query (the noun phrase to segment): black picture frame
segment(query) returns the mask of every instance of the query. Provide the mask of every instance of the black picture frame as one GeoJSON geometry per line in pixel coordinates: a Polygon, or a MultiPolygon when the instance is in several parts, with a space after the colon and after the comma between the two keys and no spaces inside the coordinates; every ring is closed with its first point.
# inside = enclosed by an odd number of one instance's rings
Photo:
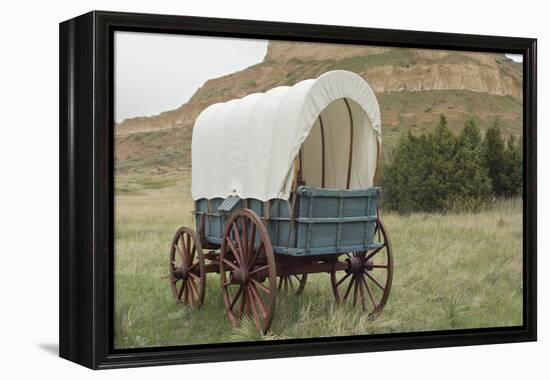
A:
{"type": "Polygon", "coordinates": [[[537,202],[536,161],[537,82],[536,39],[380,29],[212,18],[94,11],[60,23],[60,184],[60,356],[93,369],[315,355],[453,346],[535,341],[537,336],[536,241],[537,202]],[[128,31],[340,43],[488,52],[503,52],[523,55],[524,210],[523,215],[523,326],[513,327],[403,333],[242,343],[234,343],[118,350],[113,348],[113,282],[114,214],[113,157],[114,143],[113,82],[113,36],[115,31],[128,31]]]}

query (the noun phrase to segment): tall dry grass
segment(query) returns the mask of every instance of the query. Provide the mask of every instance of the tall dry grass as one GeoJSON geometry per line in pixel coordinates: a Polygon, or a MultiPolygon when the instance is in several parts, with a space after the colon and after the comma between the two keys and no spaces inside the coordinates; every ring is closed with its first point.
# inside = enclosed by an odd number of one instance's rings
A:
{"type": "Polygon", "coordinates": [[[265,337],[258,334],[251,323],[243,322],[239,328],[231,328],[226,318],[220,293],[218,275],[208,275],[205,303],[198,312],[174,303],[168,282],[168,251],[173,232],[181,225],[192,225],[192,204],[187,183],[165,180],[158,187],[154,184],[136,189],[128,186],[116,196],[115,263],[115,347],[133,347],[212,343],[221,342],[330,336],[522,325],[522,224],[520,200],[499,201],[478,213],[382,215],[390,235],[394,250],[395,269],[392,291],[385,309],[378,318],[372,321],[357,309],[335,306],[328,274],[310,275],[305,291],[299,298],[282,293],[278,295],[276,312],[272,328],[265,337]]]}

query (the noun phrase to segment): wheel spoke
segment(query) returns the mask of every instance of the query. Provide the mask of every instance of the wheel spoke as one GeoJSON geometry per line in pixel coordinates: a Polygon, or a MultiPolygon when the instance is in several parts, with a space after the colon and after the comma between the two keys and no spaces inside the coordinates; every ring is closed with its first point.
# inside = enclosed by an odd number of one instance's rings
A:
{"type": "Polygon", "coordinates": [[[270,294],[270,290],[258,281],[252,278],[250,278],[250,282],[251,280],[254,284],[265,292],[269,294],[270,294]]]}
{"type": "Polygon", "coordinates": [[[263,241],[258,248],[259,249],[255,250],[253,257],[250,260],[248,266],[249,270],[254,265],[260,253],[265,247],[263,243],[263,241]]]}
{"type": "Polygon", "coordinates": [[[183,299],[184,303],[187,303],[188,292],[187,283],[188,282],[184,281],[182,282],[183,294],[183,299]]]}
{"type": "Polygon", "coordinates": [[[227,244],[232,252],[233,252],[233,255],[238,263],[240,264],[238,265],[242,265],[242,259],[236,249],[236,248],[233,243],[229,237],[226,237],[226,240],[227,244]]]}
{"type": "MultiPolygon", "coordinates": [[[[236,222],[233,222],[232,225],[233,232],[240,252],[243,253],[243,247],[241,242],[241,238],[239,232],[236,222]]],[[[243,263],[243,257],[236,257],[237,260],[242,267],[243,263]]],[[[232,250],[235,252],[235,248],[234,246],[232,250]]],[[[238,255],[236,254],[236,256],[240,256],[238,255]]]]}
{"type": "Polygon", "coordinates": [[[184,252],[187,254],[191,253],[190,252],[190,235],[188,234],[183,233],[182,235],[182,239],[184,244],[184,252]]]}
{"type": "Polygon", "coordinates": [[[191,252],[188,265],[190,266],[193,263],[196,251],[196,246],[193,245],[193,249],[192,247],[191,252]]]}
{"type": "Polygon", "coordinates": [[[185,261],[185,257],[178,244],[175,244],[174,246],[176,250],[176,251],[180,257],[182,261],[183,264],[185,261]]]}
{"type": "Polygon", "coordinates": [[[188,304],[192,307],[194,307],[194,299],[192,289],[190,284],[188,281],[187,288],[187,292],[188,304]]]}
{"type": "Polygon", "coordinates": [[[350,280],[349,284],[344,296],[344,301],[346,300],[351,290],[352,286],[354,282],[354,278],[353,276],[350,280]]]}
{"type": "Polygon", "coordinates": [[[229,306],[229,308],[231,311],[238,300],[242,293],[243,288],[244,287],[240,286],[235,296],[231,302],[229,306]]]}
{"type": "Polygon", "coordinates": [[[382,291],[386,291],[385,290],[384,286],[369,273],[367,272],[364,273],[368,276],[366,277],[370,278],[382,291]]]}
{"type": "Polygon", "coordinates": [[[283,282],[283,277],[281,277],[283,276],[279,277],[278,289],[280,292],[283,282]]]}
{"type": "Polygon", "coordinates": [[[249,249],[248,240],[248,224],[246,218],[242,217],[241,219],[243,228],[242,237],[242,242],[243,244],[241,248],[241,251],[243,255],[243,262],[246,262],[249,256],[248,247],[249,249]]]}
{"type": "Polygon", "coordinates": [[[253,319],[255,323],[257,328],[261,330],[260,321],[255,301],[252,293],[249,287],[246,288],[246,289],[249,295],[250,305],[252,311],[253,317],[253,319]]]}
{"type": "Polygon", "coordinates": [[[199,294],[193,279],[190,279],[189,282],[190,288],[194,295],[195,295],[198,301],[199,298],[199,294]]]}
{"type": "MultiPolygon", "coordinates": [[[[366,310],[366,301],[364,293],[363,284],[363,282],[362,281],[358,281],[357,280],[360,293],[360,298],[363,310],[366,310]]],[[[361,280],[363,278],[362,274],[361,276],[361,280]]]]}
{"type": "Polygon", "coordinates": [[[335,285],[335,287],[337,287],[347,279],[351,274],[352,273],[348,273],[340,279],[335,285]]]}
{"type": "Polygon", "coordinates": [[[358,284],[359,284],[358,280],[357,280],[354,275],[354,283],[353,300],[353,306],[355,307],[357,302],[358,290],[358,284]]]}
{"type": "MultiPolygon", "coordinates": [[[[183,233],[181,233],[176,243],[182,254],[182,258],[185,259],[185,242],[183,233]]],[[[184,260],[183,262],[185,262],[184,260]]]]}
{"type": "Polygon", "coordinates": [[[184,291],[185,286],[185,282],[182,282],[181,288],[179,289],[177,298],[179,299],[177,300],[181,300],[182,295],[184,291]]]}
{"type": "Polygon", "coordinates": [[[195,279],[198,280],[200,279],[200,277],[194,273],[190,272],[189,271],[189,276],[190,276],[195,279]]]}
{"type": "Polygon", "coordinates": [[[385,245],[376,249],[367,256],[366,256],[365,260],[369,260],[373,257],[385,247],[385,245]]]}
{"type": "Polygon", "coordinates": [[[240,312],[239,318],[242,316],[245,310],[246,302],[247,295],[246,292],[242,292],[241,301],[239,309],[239,314],[240,312]]]}
{"type": "Polygon", "coordinates": [[[263,270],[264,270],[268,269],[268,265],[264,265],[266,266],[263,266],[253,270],[254,271],[249,272],[249,275],[252,275],[257,273],[263,270]]]}
{"type": "Polygon", "coordinates": [[[225,258],[221,261],[233,269],[236,270],[239,268],[233,263],[227,259],[226,260],[225,258]]]}
{"type": "Polygon", "coordinates": [[[373,309],[375,309],[377,305],[376,300],[375,302],[374,296],[370,287],[367,282],[367,281],[363,275],[361,278],[364,285],[370,298],[373,305],[373,309]]]}
{"type": "Polygon", "coordinates": [[[388,266],[384,264],[385,265],[378,264],[374,264],[373,263],[372,268],[383,268],[387,269],[388,267],[388,266]]]}
{"type": "Polygon", "coordinates": [[[250,288],[255,298],[257,299],[259,308],[262,313],[264,318],[267,318],[268,313],[267,312],[265,305],[255,285],[254,284],[250,284],[250,288]]]}
{"type": "Polygon", "coordinates": [[[255,242],[256,228],[256,224],[252,222],[252,226],[250,238],[250,242],[248,250],[248,257],[249,259],[251,255],[254,250],[255,242]]]}
{"type": "Polygon", "coordinates": [[[293,284],[292,279],[289,275],[288,278],[288,282],[290,287],[293,292],[295,291],[294,285],[293,284]]]}

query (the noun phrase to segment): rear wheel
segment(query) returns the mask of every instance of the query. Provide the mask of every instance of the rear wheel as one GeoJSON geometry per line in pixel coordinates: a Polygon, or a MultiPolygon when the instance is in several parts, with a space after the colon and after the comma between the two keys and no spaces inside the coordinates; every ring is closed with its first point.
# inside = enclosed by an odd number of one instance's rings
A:
{"type": "Polygon", "coordinates": [[[305,287],[307,280],[308,274],[295,274],[297,275],[284,276],[280,276],[278,282],[278,290],[285,292],[291,292],[298,296],[302,293],[305,287]]]}
{"type": "Polygon", "coordinates": [[[334,294],[337,302],[341,303],[352,302],[354,306],[360,303],[364,311],[372,315],[379,313],[385,305],[389,296],[391,288],[393,275],[393,257],[390,239],[384,226],[381,220],[378,220],[374,231],[375,236],[374,241],[377,247],[365,252],[354,252],[346,255],[347,269],[339,273],[335,271],[331,271],[331,281],[334,294]]]}
{"type": "Polygon", "coordinates": [[[172,241],[169,258],[170,278],[170,283],[173,294],[177,302],[194,307],[200,307],[204,300],[206,282],[205,263],[204,257],[201,245],[198,237],[192,229],[185,227],[181,227],[176,233],[172,241]]]}
{"type": "Polygon", "coordinates": [[[248,209],[239,209],[231,215],[227,223],[220,251],[220,267],[221,289],[227,315],[232,325],[237,326],[244,317],[248,318],[253,321],[257,329],[263,333],[267,332],[271,324],[275,309],[276,293],[276,270],[274,254],[269,236],[266,227],[256,213],[248,209]]]}

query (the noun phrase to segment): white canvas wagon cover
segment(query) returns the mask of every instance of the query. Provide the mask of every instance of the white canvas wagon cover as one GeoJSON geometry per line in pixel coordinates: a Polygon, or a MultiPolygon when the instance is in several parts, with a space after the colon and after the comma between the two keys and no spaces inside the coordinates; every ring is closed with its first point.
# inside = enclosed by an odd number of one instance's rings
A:
{"type": "Polygon", "coordinates": [[[192,195],[194,200],[200,199],[225,198],[230,195],[267,201],[274,198],[288,199],[295,174],[294,163],[302,147],[303,178],[307,185],[346,189],[371,188],[376,169],[378,153],[381,142],[381,125],[379,104],[372,89],[364,79],[352,72],[338,70],[328,72],[315,79],[304,80],[292,86],[280,86],[263,93],[253,93],[245,97],[211,105],[198,116],[194,126],[192,138],[192,195]]]}

